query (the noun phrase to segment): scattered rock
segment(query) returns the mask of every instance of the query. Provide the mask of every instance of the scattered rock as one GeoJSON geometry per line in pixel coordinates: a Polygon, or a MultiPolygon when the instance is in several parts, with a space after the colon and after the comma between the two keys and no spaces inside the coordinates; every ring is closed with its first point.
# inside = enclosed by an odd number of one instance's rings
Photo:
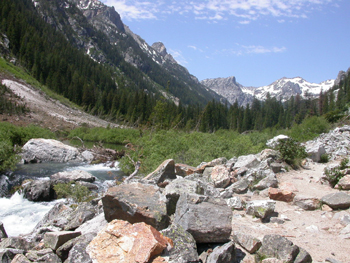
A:
{"type": "Polygon", "coordinates": [[[227,205],[231,208],[237,210],[243,210],[245,206],[245,203],[240,197],[237,196],[227,199],[226,200],[227,205]]]}
{"type": "Polygon", "coordinates": [[[10,262],[14,259],[16,255],[23,255],[24,251],[24,250],[17,249],[11,248],[7,248],[5,249],[1,249],[0,252],[0,262],[5,263],[10,262]]]}
{"type": "Polygon", "coordinates": [[[232,263],[236,262],[235,251],[235,246],[234,242],[230,241],[222,246],[219,246],[215,247],[211,254],[208,257],[206,262],[209,263],[232,263]]]}
{"type": "Polygon", "coordinates": [[[339,192],[335,193],[329,194],[321,198],[321,201],[329,206],[333,209],[348,209],[350,206],[350,195],[347,194],[343,192],[339,192]]]}
{"type": "Polygon", "coordinates": [[[196,242],[192,235],[188,232],[184,230],[181,226],[173,223],[170,227],[161,231],[161,234],[171,239],[173,242],[174,247],[169,251],[169,258],[171,262],[178,263],[183,263],[194,262],[198,260],[198,256],[196,242]]]}
{"type": "Polygon", "coordinates": [[[235,232],[234,235],[234,240],[242,247],[251,254],[255,253],[261,246],[261,244],[262,244],[260,240],[250,235],[242,233],[243,232],[235,232]]]}
{"type": "Polygon", "coordinates": [[[264,219],[268,217],[274,213],[275,205],[276,202],[275,201],[267,200],[253,200],[255,201],[250,201],[246,203],[246,213],[249,215],[255,216],[259,218],[264,219]]]}
{"type": "Polygon", "coordinates": [[[296,205],[304,210],[308,210],[307,211],[319,209],[321,207],[321,203],[319,199],[298,194],[294,197],[293,204],[296,205]]]}
{"type": "Polygon", "coordinates": [[[22,254],[16,254],[16,256],[12,259],[13,260],[9,262],[13,263],[31,263],[31,261],[22,254]]]}
{"type": "Polygon", "coordinates": [[[194,167],[184,164],[175,164],[175,169],[176,175],[178,175],[184,177],[189,176],[187,175],[193,174],[196,169],[196,167],[194,167]]]}
{"type": "Polygon", "coordinates": [[[43,262],[57,263],[61,263],[61,261],[58,256],[54,253],[52,249],[48,248],[47,249],[37,250],[39,251],[34,250],[28,251],[29,252],[25,254],[26,258],[33,262],[43,262]]]}
{"type": "Polygon", "coordinates": [[[145,177],[144,180],[151,180],[155,182],[157,184],[161,183],[167,179],[176,179],[175,168],[175,163],[173,159],[169,159],[167,160],[166,160],[154,171],[150,174],[145,177]]]}
{"type": "Polygon", "coordinates": [[[276,188],[271,188],[270,186],[268,193],[270,199],[278,201],[288,202],[292,202],[294,198],[295,194],[293,192],[286,190],[284,190],[276,188]]]}
{"type": "Polygon", "coordinates": [[[310,141],[305,144],[305,150],[309,157],[311,159],[315,162],[320,162],[321,158],[322,155],[326,153],[326,151],[323,143],[316,141],[310,141]]]}
{"type": "Polygon", "coordinates": [[[61,231],[59,232],[49,232],[44,235],[44,242],[46,247],[50,247],[51,249],[55,250],[66,242],[82,234],[80,232],[68,231],[61,231]]]}
{"type": "Polygon", "coordinates": [[[299,247],[295,245],[289,240],[279,235],[265,235],[263,239],[261,248],[258,250],[257,254],[258,254],[260,258],[264,258],[268,257],[275,258],[282,260],[285,262],[290,263],[294,262],[295,259],[299,253],[299,247]]]}
{"type": "Polygon", "coordinates": [[[340,179],[338,183],[335,188],[338,188],[342,190],[350,190],[350,175],[348,174],[346,175],[340,179]]]}
{"type": "Polygon", "coordinates": [[[222,165],[218,165],[214,167],[211,173],[211,179],[214,184],[214,187],[219,188],[223,188],[227,187],[230,183],[231,181],[229,172],[226,167],[227,166],[222,165]]]}
{"type": "Polygon", "coordinates": [[[257,157],[256,155],[250,154],[252,155],[242,156],[238,157],[238,159],[233,168],[234,169],[240,168],[242,167],[251,168],[259,165],[260,161],[257,157]]]}

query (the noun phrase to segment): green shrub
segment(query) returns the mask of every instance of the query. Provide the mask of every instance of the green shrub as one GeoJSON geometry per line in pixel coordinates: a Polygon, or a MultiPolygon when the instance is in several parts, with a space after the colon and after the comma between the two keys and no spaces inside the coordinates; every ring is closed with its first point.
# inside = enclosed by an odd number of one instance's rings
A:
{"type": "Polygon", "coordinates": [[[18,154],[20,150],[20,148],[18,147],[14,147],[10,141],[0,141],[0,173],[4,172],[8,170],[14,170],[17,163],[19,162],[20,158],[18,154]]]}
{"type": "Polygon", "coordinates": [[[320,157],[320,163],[328,163],[329,162],[329,158],[330,158],[328,154],[322,154],[320,157]]]}
{"type": "Polygon", "coordinates": [[[73,200],[73,202],[88,202],[95,198],[96,197],[87,187],[82,185],[78,183],[74,183],[70,182],[72,183],[59,183],[55,185],[54,186],[54,190],[56,193],[58,198],[67,198],[73,200]]]}
{"type": "Polygon", "coordinates": [[[327,169],[327,167],[324,171],[325,174],[328,181],[333,188],[336,184],[338,184],[339,180],[343,177],[344,177],[344,171],[342,171],[341,172],[340,167],[335,167],[337,168],[327,169]]]}
{"type": "Polygon", "coordinates": [[[301,146],[297,141],[291,138],[290,138],[286,140],[280,140],[278,146],[275,148],[281,153],[283,160],[294,168],[297,168],[301,163],[302,159],[306,158],[307,154],[305,150],[305,147],[301,146]]]}
{"type": "Polygon", "coordinates": [[[340,163],[340,170],[343,170],[347,168],[348,166],[349,159],[347,158],[343,158],[340,163]]]}

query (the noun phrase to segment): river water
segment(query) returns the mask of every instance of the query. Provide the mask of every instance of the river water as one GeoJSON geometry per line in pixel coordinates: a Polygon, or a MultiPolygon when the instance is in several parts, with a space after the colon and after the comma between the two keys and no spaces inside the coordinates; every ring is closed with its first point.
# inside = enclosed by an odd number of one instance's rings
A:
{"type": "MultiPolygon", "coordinates": [[[[17,192],[9,198],[0,198],[0,220],[4,225],[6,231],[9,236],[17,236],[21,234],[25,234],[30,233],[35,226],[43,217],[56,203],[65,200],[57,200],[50,202],[31,202],[24,198],[22,194],[17,192]]],[[[113,180],[121,180],[123,174],[118,167],[118,163],[114,168],[101,164],[94,165],[70,163],[40,163],[36,164],[32,164],[18,165],[16,170],[7,177],[12,182],[20,182],[26,179],[37,179],[48,180],[50,175],[63,171],[82,170],[89,172],[97,178],[95,183],[101,191],[109,186],[113,180]]]]}

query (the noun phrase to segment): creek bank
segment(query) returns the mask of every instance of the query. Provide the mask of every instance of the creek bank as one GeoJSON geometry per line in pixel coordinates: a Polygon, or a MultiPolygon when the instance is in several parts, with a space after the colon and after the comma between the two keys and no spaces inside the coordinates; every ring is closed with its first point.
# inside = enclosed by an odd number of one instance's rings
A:
{"type": "MultiPolygon", "coordinates": [[[[284,178],[286,164],[280,161],[279,153],[272,149],[266,149],[260,153],[231,159],[220,158],[196,167],[191,167],[181,164],[175,164],[173,160],[167,160],[154,172],[145,178],[133,178],[129,182],[114,186],[101,198],[73,207],[62,204],[56,205],[29,236],[3,238],[0,243],[3,257],[20,257],[24,260],[41,262],[40,258],[49,257],[56,262],[109,262],[101,258],[107,251],[121,262],[127,262],[136,258],[140,262],[225,262],[313,262],[324,262],[328,257],[346,263],[346,257],[338,251],[320,259],[320,255],[328,247],[319,247],[317,253],[310,243],[301,243],[296,236],[288,235],[287,228],[292,227],[301,213],[311,221],[320,218],[339,227],[336,233],[331,226],[324,229],[314,225],[305,225],[306,232],[322,235],[331,234],[343,243],[348,244],[350,215],[348,210],[334,210],[340,207],[330,205],[319,208],[316,201],[326,199],[329,193],[341,193],[341,198],[332,198],[332,202],[343,204],[349,192],[326,187],[327,192],[314,194],[313,186],[330,187],[318,180],[323,175],[298,179],[292,175],[293,183],[284,178]],[[71,239],[54,250],[45,248],[45,235],[61,235],[67,235],[64,231],[76,232],[71,239]],[[134,237],[148,236],[151,232],[153,241],[143,247],[134,237]],[[299,180],[301,185],[309,189],[308,196],[300,196],[299,180]],[[274,172],[278,163],[282,173],[274,172]],[[124,251],[118,250],[121,245],[124,251]],[[332,220],[338,220],[336,224],[332,220]]],[[[310,159],[309,170],[314,165],[310,159]]],[[[348,209],[341,205],[340,209],[348,209]]]]}

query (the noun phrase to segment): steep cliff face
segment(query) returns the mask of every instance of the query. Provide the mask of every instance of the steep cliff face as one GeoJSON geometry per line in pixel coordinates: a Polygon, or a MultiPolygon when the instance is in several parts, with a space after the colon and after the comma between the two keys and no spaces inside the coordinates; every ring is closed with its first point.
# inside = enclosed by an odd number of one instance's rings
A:
{"type": "Polygon", "coordinates": [[[253,98],[254,98],[252,94],[249,94],[249,89],[243,88],[245,87],[237,82],[235,77],[227,77],[229,78],[224,78],[206,79],[202,81],[201,82],[201,83],[214,91],[227,99],[229,103],[233,104],[237,101],[239,105],[245,105],[251,102],[252,102],[253,98]]]}

